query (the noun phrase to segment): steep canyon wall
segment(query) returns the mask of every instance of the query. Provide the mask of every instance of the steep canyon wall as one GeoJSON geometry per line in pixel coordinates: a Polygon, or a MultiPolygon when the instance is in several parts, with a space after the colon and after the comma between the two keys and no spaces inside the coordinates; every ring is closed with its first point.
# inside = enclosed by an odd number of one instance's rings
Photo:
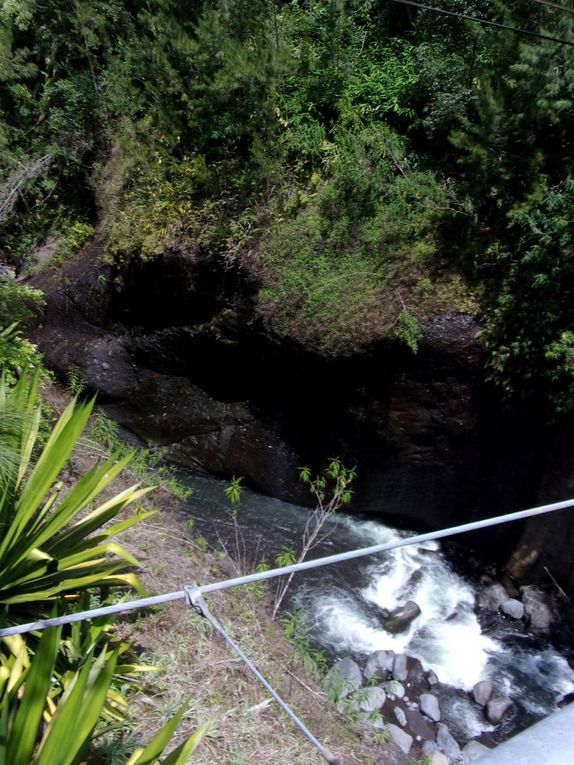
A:
{"type": "MultiPolygon", "coordinates": [[[[381,343],[354,357],[324,358],[268,331],[253,311],[250,282],[239,271],[226,269],[206,252],[168,252],[155,260],[111,267],[100,260],[102,241],[97,238],[73,262],[58,270],[46,268],[30,280],[47,295],[48,303],[43,325],[35,335],[49,366],[62,376],[74,368],[110,415],[144,440],[166,448],[170,460],[220,476],[242,475],[255,489],[293,502],[309,501],[298,479],[298,467],[306,463],[317,469],[334,454],[357,466],[358,478],[354,507],[361,512],[378,514],[401,526],[438,528],[567,496],[574,488],[574,465],[565,430],[556,431],[530,417],[509,415],[483,381],[481,347],[475,318],[447,311],[429,320],[423,328],[424,338],[416,355],[392,342],[381,343]]],[[[560,517],[502,529],[471,539],[500,561],[515,551],[511,572],[519,578],[533,561],[543,577],[545,565],[570,586],[574,585],[574,571],[569,552],[574,534],[573,517],[563,513],[560,517]]]]}

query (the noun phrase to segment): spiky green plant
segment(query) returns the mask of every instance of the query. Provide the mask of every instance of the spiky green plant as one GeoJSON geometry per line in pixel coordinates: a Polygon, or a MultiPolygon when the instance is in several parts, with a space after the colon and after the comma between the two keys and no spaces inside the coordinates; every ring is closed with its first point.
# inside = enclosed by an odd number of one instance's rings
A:
{"type": "MultiPolygon", "coordinates": [[[[61,628],[53,628],[45,631],[37,647],[34,658],[30,660],[25,642],[20,637],[6,641],[11,649],[0,655],[0,765],[75,765],[81,761],[92,744],[109,693],[119,654],[117,650],[109,654],[105,646],[98,654],[93,647],[81,668],[67,676],[63,684],[54,683],[56,664],[61,643],[61,628]]],[[[161,761],[163,765],[183,765],[196,747],[205,732],[205,726],[199,729],[162,760],[160,759],[186,709],[185,704],[147,746],[136,749],[125,765],[155,765],[161,761]]]]}
{"type": "Polygon", "coordinates": [[[93,402],[83,403],[71,402],[53,427],[43,448],[35,455],[41,415],[37,375],[31,378],[22,377],[11,389],[5,380],[0,381],[0,443],[18,456],[16,460],[5,462],[0,491],[0,603],[9,606],[12,614],[14,605],[47,602],[64,595],[70,597],[89,588],[116,585],[140,588],[137,577],[128,569],[137,565],[136,559],[112,537],[154,513],[150,511],[107,525],[126,508],[135,504],[148,490],[134,485],[107,499],[101,497],[129,461],[129,454],[118,460],[113,456],[102,464],[93,466],[72,488],[66,491],[59,477],[77,445],[93,407],[93,402]]]}
{"type": "MultiPolygon", "coordinates": [[[[127,585],[140,588],[138,580],[128,569],[138,563],[123,547],[111,540],[116,534],[154,513],[140,513],[114,523],[115,517],[149,491],[135,485],[109,498],[102,498],[112,481],[129,462],[130,454],[94,466],[67,492],[58,477],[76,448],[94,405],[71,402],[50,431],[44,446],[38,442],[41,413],[37,376],[21,378],[13,387],[3,378],[0,383],[0,602],[5,606],[5,618],[11,621],[23,606],[36,616],[46,612],[46,606],[55,600],[69,608],[77,597],[81,607],[86,607],[93,588],[107,588],[111,585],[127,585]]],[[[114,685],[114,675],[130,676],[145,669],[138,665],[117,662],[130,646],[112,637],[109,619],[73,625],[62,638],[61,629],[48,629],[38,642],[17,636],[0,640],[0,765],[77,765],[93,746],[95,737],[121,722],[127,703],[114,685]]],[[[162,759],[163,754],[186,708],[182,708],[147,746],[136,750],[125,765],[183,765],[204,733],[202,728],[162,759]]]]}

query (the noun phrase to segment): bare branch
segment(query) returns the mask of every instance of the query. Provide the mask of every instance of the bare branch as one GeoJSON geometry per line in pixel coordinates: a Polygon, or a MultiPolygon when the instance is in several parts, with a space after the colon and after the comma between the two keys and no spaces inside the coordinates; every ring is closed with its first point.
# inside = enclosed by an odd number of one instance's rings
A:
{"type": "Polygon", "coordinates": [[[46,172],[53,160],[52,155],[46,155],[32,160],[25,165],[18,161],[18,167],[11,173],[0,187],[0,223],[6,222],[13,213],[18,197],[26,183],[37,178],[46,172]]]}

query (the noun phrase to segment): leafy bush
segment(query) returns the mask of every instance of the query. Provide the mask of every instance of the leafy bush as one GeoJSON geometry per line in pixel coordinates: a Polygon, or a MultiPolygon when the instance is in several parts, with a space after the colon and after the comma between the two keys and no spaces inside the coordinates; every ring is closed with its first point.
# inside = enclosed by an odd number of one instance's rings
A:
{"type": "Polygon", "coordinates": [[[108,255],[115,258],[135,256],[147,261],[162,252],[170,240],[185,233],[190,237],[195,233],[201,237],[201,226],[208,222],[198,202],[201,191],[211,183],[212,171],[208,169],[203,156],[185,157],[179,162],[171,161],[164,148],[133,169],[129,184],[122,194],[117,209],[113,210],[108,220],[108,238],[106,249],[108,255]]]}
{"type": "Polygon", "coordinates": [[[504,273],[504,281],[490,313],[485,336],[490,351],[489,368],[491,379],[511,398],[542,397],[555,412],[563,414],[574,410],[574,372],[573,351],[574,309],[571,298],[574,293],[574,182],[569,181],[561,186],[548,191],[542,203],[529,211],[517,210],[512,215],[511,228],[516,244],[512,251],[504,247],[492,250],[488,257],[495,258],[498,273],[504,273]]]}
{"type": "Polygon", "coordinates": [[[305,631],[304,617],[301,611],[297,611],[286,615],[280,620],[286,637],[295,651],[296,655],[302,663],[306,671],[317,678],[321,678],[326,674],[328,667],[327,659],[323,651],[312,646],[305,631]]]}
{"type": "Polygon", "coordinates": [[[429,262],[436,248],[432,230],[447,203],[447,194],[431,173],[416,169],[405,155],[403,143],[388,129],[372,127],[355,135],[346,131],[338,133],[336,141],[323,148],[324,179],[308,192],[298,205],[279,216],[259,241],[256,261],[247,261],[260,279],[259,309],[279,334],[288,334],[324,353],[353,353],[375,339],[393,335],[413,348],[417,332],[392,332],[397,325],[404,328],[404,303],[414,316],[421,296],[417,285],[429,272],[429,262]]]}
{"type": "Polygon", "coordinates": [[[45,303],[43,293],[39,290],[17,283],[9,276],[0,277],[0,366],[9,382],[15,382],[18,375],[24,370],[32,368],[41,369],[42,365],[41,356],[35,345],[25,338],[20,331],[29,328],[38,320],[38,316],[45,303]]]}
{"type": "Polygon", "coordinates": [[[10,383],[14,384],[23,370],[40,370],[43,375],[47,373],[42,364],[42,357],[35,345],[28,340],[17,330],[16,325],[13,324],[0,331],[0,367],[3,371],[4,379],[10,383]]]}
{"type": "Polygon", "coordinates": [[[397,39],[390,41],[390,45],[381,49],[376,56],[362,58],[342,95],[341,116],[343,124],[369,124],[387,115],[403,118],[408,118],[409,122],[416,122],[418,118],[414,108],[417,102],[417,92],[420,87],[422,76],[420,64],[416,56],[416,47],[405,40],[397,39]]]}
{"type": "Polygon", "coordinates": [[[51,263],[53,265],[60,265],[67,260],[71,259],[75,255],[90,241],[94,234],[94,227],[91,225],[82,221],[76,221],[66,226],[56,245],[51,263]]]}
{"type": "Polygon", "coordinates": [[[39,314],[44,307],[46,303],[43,293],[39,290],[26,285],[20,284],[9,276],[0,277],[0,326],[6,327],[12,324],[18,324],[20,329],[26,329],[33,325],[38,319],[39,314]]]}

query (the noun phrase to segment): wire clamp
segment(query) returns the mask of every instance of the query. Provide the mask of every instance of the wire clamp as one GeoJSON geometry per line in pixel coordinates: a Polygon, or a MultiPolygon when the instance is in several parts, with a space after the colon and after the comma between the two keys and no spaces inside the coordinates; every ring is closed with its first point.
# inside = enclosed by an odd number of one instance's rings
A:
{"type": "Polygon", "coordinates": [[[188,605],[189,605],[202,617],[207,618],[208,611],[208,607],[199,587],[194,581],[188,585],[184,585],[185,598],[188,605]]]}

